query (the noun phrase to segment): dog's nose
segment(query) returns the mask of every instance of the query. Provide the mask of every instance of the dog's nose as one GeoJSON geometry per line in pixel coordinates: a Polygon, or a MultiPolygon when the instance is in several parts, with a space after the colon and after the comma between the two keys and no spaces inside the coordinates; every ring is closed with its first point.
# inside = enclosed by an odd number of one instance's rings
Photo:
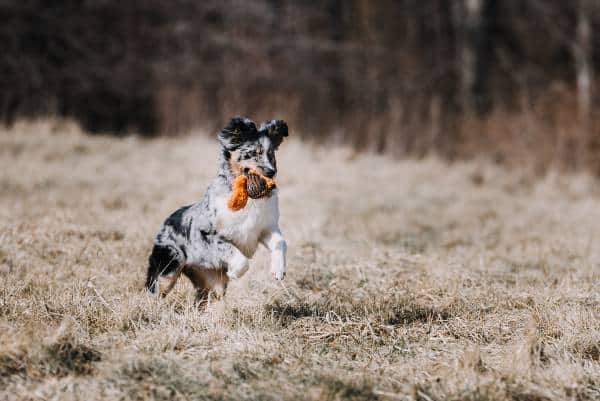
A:
{"type": "Polygon", "coordinates": [[[274,169],[266,168],[264,170],[263,168],[264,174],[265,176],[269,178],[273,178],[275,176],[276,172],[274,169]]]}

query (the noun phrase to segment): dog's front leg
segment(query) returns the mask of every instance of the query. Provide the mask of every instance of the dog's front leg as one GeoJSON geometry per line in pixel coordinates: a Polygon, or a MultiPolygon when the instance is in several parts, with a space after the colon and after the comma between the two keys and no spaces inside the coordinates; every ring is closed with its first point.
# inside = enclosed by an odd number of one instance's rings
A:
{"type": "Polygon", "coordinates": [[[276,227],[264,234],[261,241],[271,252],[271,268],[270,270],[273,277],[277,280],[283,280],[286,273],[286,255],[287,245],[285,240],[278,227],[276,227]]]}
{"type": "Polygon", "coordinates": [[[228,268],[227,271],[227,276],[231,279],[237,279],[242,277],[247,271],[249,267],[249,261],[238,249],[231,245],[231,255],[227,261],[228,268]]]}

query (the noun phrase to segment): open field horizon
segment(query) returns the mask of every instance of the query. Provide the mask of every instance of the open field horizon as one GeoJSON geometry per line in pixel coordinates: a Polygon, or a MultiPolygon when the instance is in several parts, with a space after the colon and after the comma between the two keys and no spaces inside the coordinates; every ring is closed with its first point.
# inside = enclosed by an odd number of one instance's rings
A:
{"type": "Polygon", "coordinates": [[[155,232],[169,212],[198,200],[216,171],[217,142],[204,135],[149,140],[133,137],[86,136],[69,123],[42,121],[0,129],[0,400],[116,400],[238,400],[243,399],[372,400],[600,400],[600,246],[600,181],[587,174],[568,175],[549,172],[541,178],[517,169],[508,170],[482,160],[447,163],[434,158],[398,160],[341,149],[308,146],[292,138],[283,144],[278,154],[281,226],[288,243],[288,276],[282,285],[270,279],[265,250],[258,251],[246,276],[231,284],[226,298],[201,312],[194,306],[192,287],[183,279],[166,299],[157,299],[142,291],[147,259],[155,232]]]}

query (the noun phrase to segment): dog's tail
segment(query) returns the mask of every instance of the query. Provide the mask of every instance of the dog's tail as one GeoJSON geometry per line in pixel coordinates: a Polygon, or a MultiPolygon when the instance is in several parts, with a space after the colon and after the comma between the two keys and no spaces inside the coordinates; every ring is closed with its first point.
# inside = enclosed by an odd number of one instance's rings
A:
{"type": "Polygon", "coordinates": [[[147,275],[145,284],[145,288],[152,293],[156,292],[158,285],[158,280],[160,276],[169,274],[179,269],[183,263],[181,252],[171,246],[159,245],[154,245],[152,252],[149,259],[147,275]]]}

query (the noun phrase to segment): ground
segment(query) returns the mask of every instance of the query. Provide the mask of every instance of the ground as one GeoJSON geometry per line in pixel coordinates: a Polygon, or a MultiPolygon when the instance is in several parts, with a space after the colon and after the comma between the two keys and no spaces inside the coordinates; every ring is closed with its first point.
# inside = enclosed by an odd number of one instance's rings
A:
{"type": "Polygon", "coordinates": [[[592,400],[600,398],[600,184],[586,175],[533,177],[524,171],[500,169],[482,160],[450,164],[434,159],[399,161],[377,156],[358,156],[345,149],[312,148],[291,138],[282,145],[278,160],[282,228],[288,240],[288,275],[282,285],[270,279],[267,251],[259,251],[246,277],[232,284],[225,300],[211,304],[205,313],[196,308],[191,286],[182,280],[166,299],[158,299],[142,291],[147,259],[156,230],[170,211],[199,199],[216,169],[217,141],[199,133],[184,138],[148,140],[133,137],[85,136],[70,124],[50,121],[17,125],[0,133],[0,399],[117,400],[268,399],[279,400],[592,400]]]}

